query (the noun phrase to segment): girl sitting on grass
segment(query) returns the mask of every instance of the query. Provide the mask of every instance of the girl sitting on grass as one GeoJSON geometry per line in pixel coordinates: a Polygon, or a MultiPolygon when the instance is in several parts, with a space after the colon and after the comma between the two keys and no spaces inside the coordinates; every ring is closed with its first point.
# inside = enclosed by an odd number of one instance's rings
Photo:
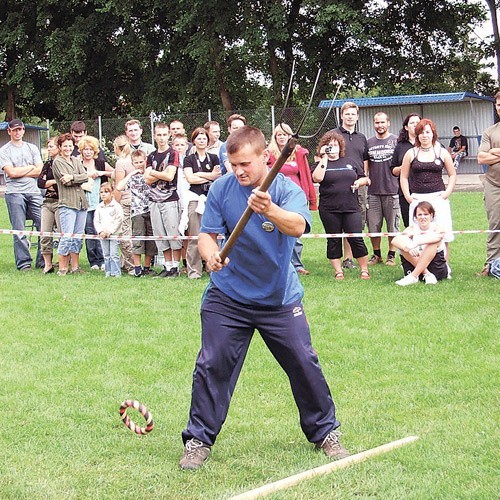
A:
{"type": "Polygon", "coordinates": [[[444,230],[433,222],[435,214],[432,204],[426,201],[422,201],[415,207],[414,223],[393,239],[393,244],[400,252],[407,262],[403,262],[403,267],[406,275],[395,283],[400,286],[406,286],[418,283],[421,274],[426,284],[436,284],[438,280],[445,279],[448,275],[448,271],[446,259],[446,249],[444,241],[444,230]]]}

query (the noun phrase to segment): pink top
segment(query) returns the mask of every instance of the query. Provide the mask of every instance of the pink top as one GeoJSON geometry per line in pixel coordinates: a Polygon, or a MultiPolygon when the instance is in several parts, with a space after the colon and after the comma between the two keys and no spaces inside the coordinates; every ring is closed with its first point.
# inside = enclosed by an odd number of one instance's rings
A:
{"type": "Polygon", "coordinates": [[[300,182],[298,165],[296,161],[292,160],[291,162],[287,163],[284,164],[280,171],[282,173],[300,187],[302,187],[300,182]]]}

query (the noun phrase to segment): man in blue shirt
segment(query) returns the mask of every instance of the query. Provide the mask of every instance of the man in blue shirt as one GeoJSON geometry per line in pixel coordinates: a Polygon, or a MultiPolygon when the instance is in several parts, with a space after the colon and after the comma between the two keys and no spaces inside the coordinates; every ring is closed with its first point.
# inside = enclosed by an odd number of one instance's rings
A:
{"type": "Polygon", "coordinates": [[[267,192],[257,191],[267,174],[268,153],[264,136],[260,130],[246,126],[230,134],[227,143],[227,150],[233,173],[222,177],[214,182],[209,192],[198,241],[200,253],[212,278],[204,296],[201,307],[202,329],[202,346],[197,359],[194,374],[191,406],[188,424],[182,435],[185,448],[179,465],[183,469],[197,470],[207,459],[228,412],[229,404],[253,334],[256,328],[273,355],[289,378],[294,398],[300,413],[300,423],[306,438],[329,457],[342,458],[349,455],[340,443],[334,403],[311,342],[309,327],[302,304],[303,289],[290,258],[296,239],[310,229],[310,216],[303,190],[279,173],[267,192]],[[217,236],[231,233],[248,205],[254,212],[228,257],[222,262],[217,236]]]}

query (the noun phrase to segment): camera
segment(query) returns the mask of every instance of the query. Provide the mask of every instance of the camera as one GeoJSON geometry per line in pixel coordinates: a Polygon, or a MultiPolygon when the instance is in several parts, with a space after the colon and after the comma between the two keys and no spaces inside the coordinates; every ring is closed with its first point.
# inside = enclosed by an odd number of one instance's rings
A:
{"type": "Polygon", "coordinates": [[[324,152],[326,153],[324,154],[330,154],[332,152],[333,148],[331,146],[327,146],[329,147],[326,147],[324,152]]]}

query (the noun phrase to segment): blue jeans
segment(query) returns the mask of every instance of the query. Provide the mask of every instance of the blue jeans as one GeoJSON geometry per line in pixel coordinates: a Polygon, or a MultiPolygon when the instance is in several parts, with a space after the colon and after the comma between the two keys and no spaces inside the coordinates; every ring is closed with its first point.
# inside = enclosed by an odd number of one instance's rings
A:
{"type": "MultiPolygon", "coordinates": [[[[90,266],[98,265],[100,267],[104,262],[102,250],[99,240],[93,239],[86,239],[85,242],[87,256],[90,266]]],[[[93,235],[97,234],[94,225],[94,218],[95,210],[89,210],[87,212],[85,228],[85,234],[89,235],[93,235]]]]}
{"type": "MultiPolygon", "coordinates": [[[[83,234],[84,232],[86,217],[86,210],[79,210],[70,208],[65,206],[60,206],[60,225],[62,233],[83,234]]],[[[82,239],[68,237],[66,236],[61,238],[58,247],[58,254],[61,255],[66,256],[72,253],[79,254],[82,247],[82,239]]]]}
{"type": "Polygon", "coordinates": [[[106,277],[111,276],[121,276],[121,269],[119,252],[119,248],[120,244],[119,240],[109,239],[101,239],[100,241],[104,257],[105,273],[106,277]]]}
{"type": "MultiPolygon", "coordinates": [[[[43,200],[42,194],[32,193],[6,193],[5,198],[7,206],[12,229],[24,231],[26,227],[26,220],[29,219],[33,221],[35,227],[39,232],[41,225],[41,208],[43,200]]],[[[14,253],[17,270],[31,266],[32,260],[29,249],[29,243],[25,235],[14,235],[14,253]]],[[[40,252],[40,243],[38,237],[38,246],[36,260],[36,267],[43,267],[43,259],[40,252]]]]}

